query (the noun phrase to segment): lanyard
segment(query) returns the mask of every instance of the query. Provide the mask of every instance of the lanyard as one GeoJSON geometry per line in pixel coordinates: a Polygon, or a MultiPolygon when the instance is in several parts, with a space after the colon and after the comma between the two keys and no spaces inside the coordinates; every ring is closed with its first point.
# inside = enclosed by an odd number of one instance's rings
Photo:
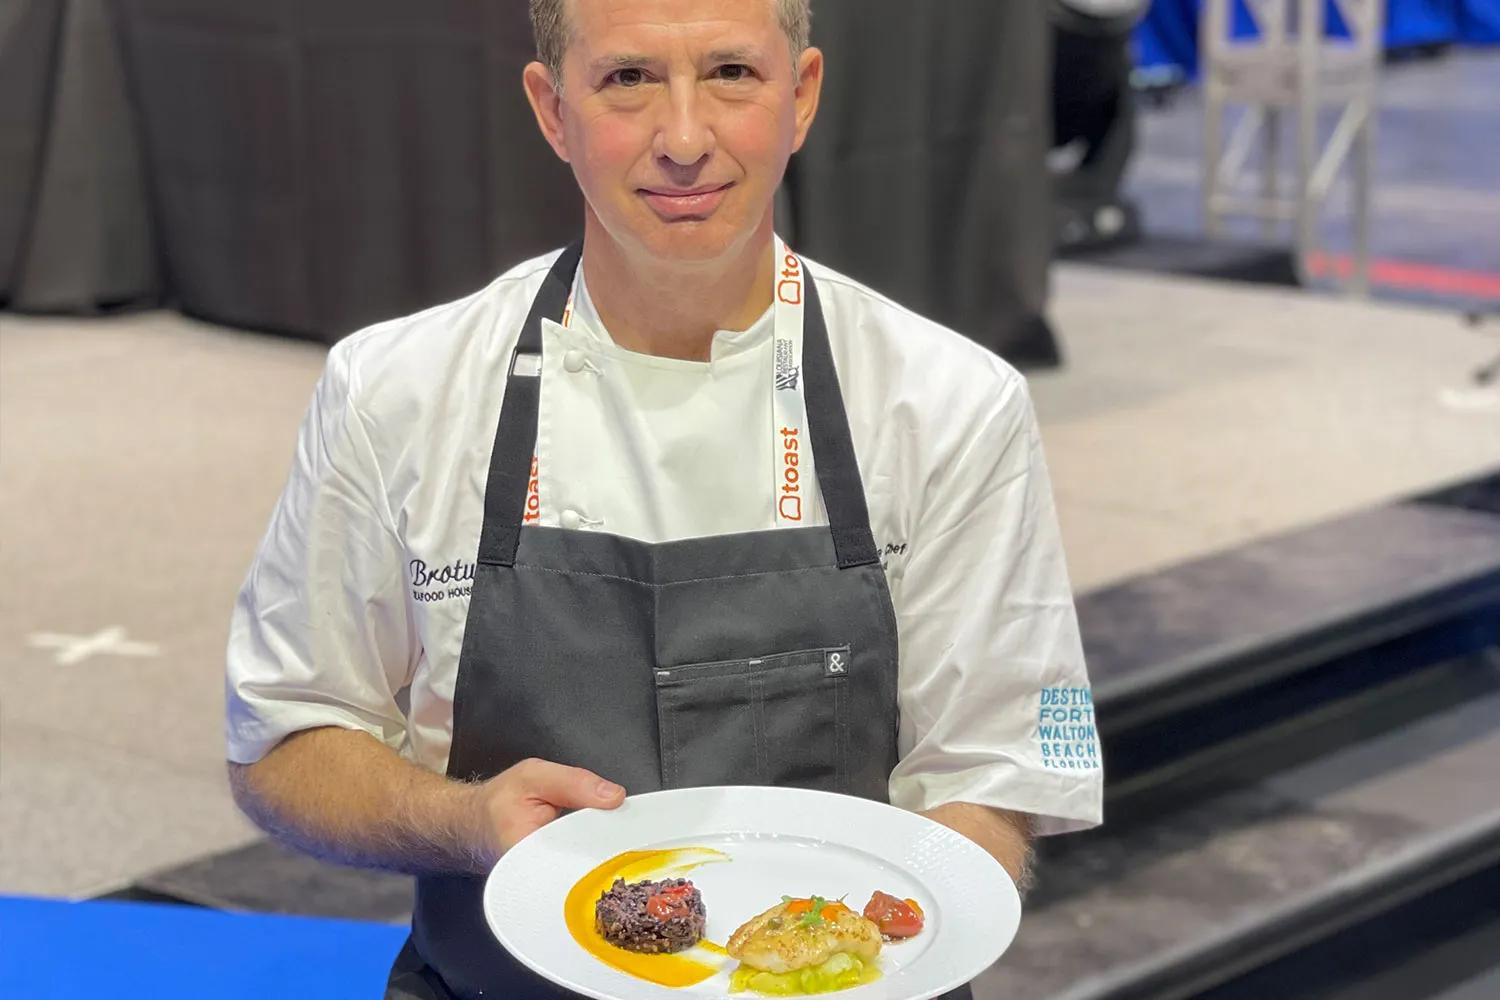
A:
{"type": "MultiPolygon", "coordinates": [[[[772,496],[777,528],[802,525],[809,497],[817,482],[808,434],[803,374],[805,267],[777,235],[774,241],[775,262],[771,364],[772,408],[772,496]]],[[[576,280],[559,325],[570,326],[574,310],[576,280]]]]}
{"type": "Polygon", "coordinates": [[[773,489],[777,525],[781,527],[798,525],[803,521],[805,499],[808,489],[815,488],[816,479],[806,425],[806,409],[802,380],[804,332],[805,267],[777,236],[775,240],[775,266],[774,325],[772,358],[773,440],[773,489]]]}

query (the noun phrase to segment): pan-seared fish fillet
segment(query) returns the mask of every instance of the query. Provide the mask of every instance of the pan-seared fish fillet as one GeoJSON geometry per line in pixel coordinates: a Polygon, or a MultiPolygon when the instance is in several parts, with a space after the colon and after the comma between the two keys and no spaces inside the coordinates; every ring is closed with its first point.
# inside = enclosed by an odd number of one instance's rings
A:
{"type": "Polygon", "coordinates": [[[882,937],[876,924],[840,904],[828,904],[822,911],[820,918],[810,924],[799,914],[788,915],[787,910],[802,904],[805,908],[805,901],[793,900],[783,902],[748,921],[732,935],[727,947],[729,955],[754,968],[766,972],[782,974],[820,965],[837,954],[848,953],[867,961],[874,959],[881,951],[882,937]]]}

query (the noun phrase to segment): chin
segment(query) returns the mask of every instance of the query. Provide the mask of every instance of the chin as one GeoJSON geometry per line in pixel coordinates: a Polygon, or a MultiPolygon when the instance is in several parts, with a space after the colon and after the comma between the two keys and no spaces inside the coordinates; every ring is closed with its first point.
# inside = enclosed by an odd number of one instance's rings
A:
{"type": "Polygon", "coordinates": [[[752,236],[755,227],[726,225],[723,221],[715,219],[688,219],[665,222],[653,216],[645,232],[636,232],[641,245],[654,256],[687,264],[713,262],[733,253],[752,236]]]}

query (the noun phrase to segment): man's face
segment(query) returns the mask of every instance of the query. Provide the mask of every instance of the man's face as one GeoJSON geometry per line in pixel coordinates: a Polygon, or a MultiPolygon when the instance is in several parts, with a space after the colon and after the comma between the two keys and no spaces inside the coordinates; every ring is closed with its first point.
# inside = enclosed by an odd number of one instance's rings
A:
{"type": "Polygon", "coordinates": [[[539,80],[527,79],[547,139],[572,168],[591,210],[605,230],[624,249],[679,263],[716,261],[745,247],[769,216],[774,195],[791,154],[801,146],[816,108],[821,59],[812,49],[795,65],[770,0],[574,0],[568,5],[571,34],[564,62],[561,100],[537,93],[539,80]]]}

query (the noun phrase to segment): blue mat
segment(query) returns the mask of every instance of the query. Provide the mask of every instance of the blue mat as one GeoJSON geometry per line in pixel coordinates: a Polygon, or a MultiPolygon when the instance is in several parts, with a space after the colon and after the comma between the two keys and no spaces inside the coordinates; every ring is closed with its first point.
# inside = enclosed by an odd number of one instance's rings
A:
{"type": "Polygon", "coordinates": [[[190,1000],[261,1000],[284,997],[317,997],[321,1000],[368,1000],[382,996],[389,968],[407,933],[405,927],[299,917],[229,914],[200,908],[165,904],[61,901],[0,896],[0,997],[21,1000],[190,1000]]]}
{"type": "MultiPolygon", "coordinates": [[[[1482,44],[1500,41],[1500,0],[1388,0],[1385,43],[1390,49],[1449,42],[1482,44]]],[[[1149,13],[1136,32],[1134,39],[1138,64],[1143,67],[1175,66],[1189,78],[1197,76],[1198,25],[1202,4],[1201,0],[1153,0],[1149,13]]],[[[1253,34],[1253,24],[1241,3],[1234,6],[1236,35],[1253,34]]],[[[1336,9],[1329,3],[1329,35],[1346,34],[1336,9]]]]}

